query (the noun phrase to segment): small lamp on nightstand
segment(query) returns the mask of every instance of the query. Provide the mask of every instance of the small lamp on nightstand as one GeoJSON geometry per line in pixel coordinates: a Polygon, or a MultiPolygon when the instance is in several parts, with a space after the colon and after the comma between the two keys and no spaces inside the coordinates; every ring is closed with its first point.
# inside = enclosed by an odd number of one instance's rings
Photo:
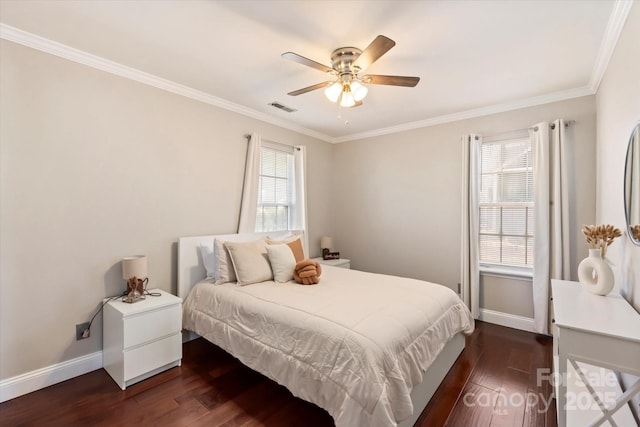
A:
{"type": "Polygon", "coordinates": [[[146,299],[143,293],[145,285],[148,281],[147,274],[147,257],[143,255],[137,255],[123,258],[122,265],[123,279],[127,280],[127,294],[123,299],[124,302],[129,303],[133,303],[146,299]]]}
{"type": "Polygon", "coordinates": [[[321,236],[320,247],[321,245],[323,259],[329,259],[328,257],[332,247],[333,247],[333,241],[331,237],[323,236],[322,238],[321,236]]]}

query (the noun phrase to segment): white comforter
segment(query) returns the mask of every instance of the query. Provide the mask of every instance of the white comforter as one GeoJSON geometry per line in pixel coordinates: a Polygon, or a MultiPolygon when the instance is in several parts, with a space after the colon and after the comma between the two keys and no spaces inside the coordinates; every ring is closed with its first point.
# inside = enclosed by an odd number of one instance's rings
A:
{"type": "Polygon", "coordinates": [[[217,286],[205,281],[195,286],[184,302],[184,328],[194,331],[232,354],[246,365],[285,386],[296,396],[325,408],[333,417],[337,426],[394,426],[410,416],[413,411],[410,395],[413,386],[421,382],[424,373],[448,341],[458,332],[472,333],[473,320],[467,308],[453,291],[443,286],[416,280],[324,266],[320,284],[311,286],[266,282],[240,287],[232,283],[217,286]]]}

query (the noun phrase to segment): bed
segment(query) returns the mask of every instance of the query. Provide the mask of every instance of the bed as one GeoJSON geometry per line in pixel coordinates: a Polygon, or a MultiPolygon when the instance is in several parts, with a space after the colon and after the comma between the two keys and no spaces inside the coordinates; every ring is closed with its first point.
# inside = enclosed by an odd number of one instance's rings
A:
{"type": "Polygon", "coordinates": [[[244,241],[265,237],[266,233],[187,237],[179,239],[178,270],[178,295],[184,298],[183,327],[205,338],[238,358],[241,362],[286,387],[296,396],[316,404],[329,412],[338,426],[412,426],[464,347],[464,334],[473,332],[473,320],[468,310],[454,292],[443,286],[417,280],[324,266],[320,284],[311,286],[269,281],[243,286],[232,283],[214,285],[206,276],[200,245],[213,245],[214,239],[244,241]]]}

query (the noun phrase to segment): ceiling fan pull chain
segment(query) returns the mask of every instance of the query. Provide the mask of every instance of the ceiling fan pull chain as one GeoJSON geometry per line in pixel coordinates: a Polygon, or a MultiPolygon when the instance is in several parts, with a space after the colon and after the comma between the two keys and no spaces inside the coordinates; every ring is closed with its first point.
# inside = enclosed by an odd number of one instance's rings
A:
{"type": "MultiPolygon", "coordinates": [[[[342,113],[343,107],[339,104],[341,103],[337,103],[338,113],[337,118],[339,121],[343,121],[342,118],[342,113]]],[[[348,118],[345,118],[343,123],[344,123],[345,126],[350,124],[348,118]]]]}

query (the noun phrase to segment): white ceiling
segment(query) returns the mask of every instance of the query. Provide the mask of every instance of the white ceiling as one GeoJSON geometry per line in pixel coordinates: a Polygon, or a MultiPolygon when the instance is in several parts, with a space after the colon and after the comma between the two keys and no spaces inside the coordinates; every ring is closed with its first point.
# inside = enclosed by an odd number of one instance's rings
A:
{"type": "Polygon", "coordinates": [[[624,3],[611,0],[455,1],[207,1],[203,0],[89,1],[0,1],[3,38],[10,39],[9,30],[23,30],[22,39],[37,35],[112,62],[150,74],[143,76],[180,87],[177,91],[246,114],[334,142],[431,124],[474,115],[593,93],[624,21],[624,3]],[[287,92],[327,80],[322,72],[281,58],[282,52],[291,51],[330,66],[331,51],[344,45],[364,48],[380,33],[396,41],[397,45],[369,68],[366,73],[419,76],[422,81],[414,88],[371,85],[363,106],[341,111],[324,97],[322,89],[292,98],[287,92]],[[289,114],[267,105],[274,100],[299,111],[289,114]]]}

